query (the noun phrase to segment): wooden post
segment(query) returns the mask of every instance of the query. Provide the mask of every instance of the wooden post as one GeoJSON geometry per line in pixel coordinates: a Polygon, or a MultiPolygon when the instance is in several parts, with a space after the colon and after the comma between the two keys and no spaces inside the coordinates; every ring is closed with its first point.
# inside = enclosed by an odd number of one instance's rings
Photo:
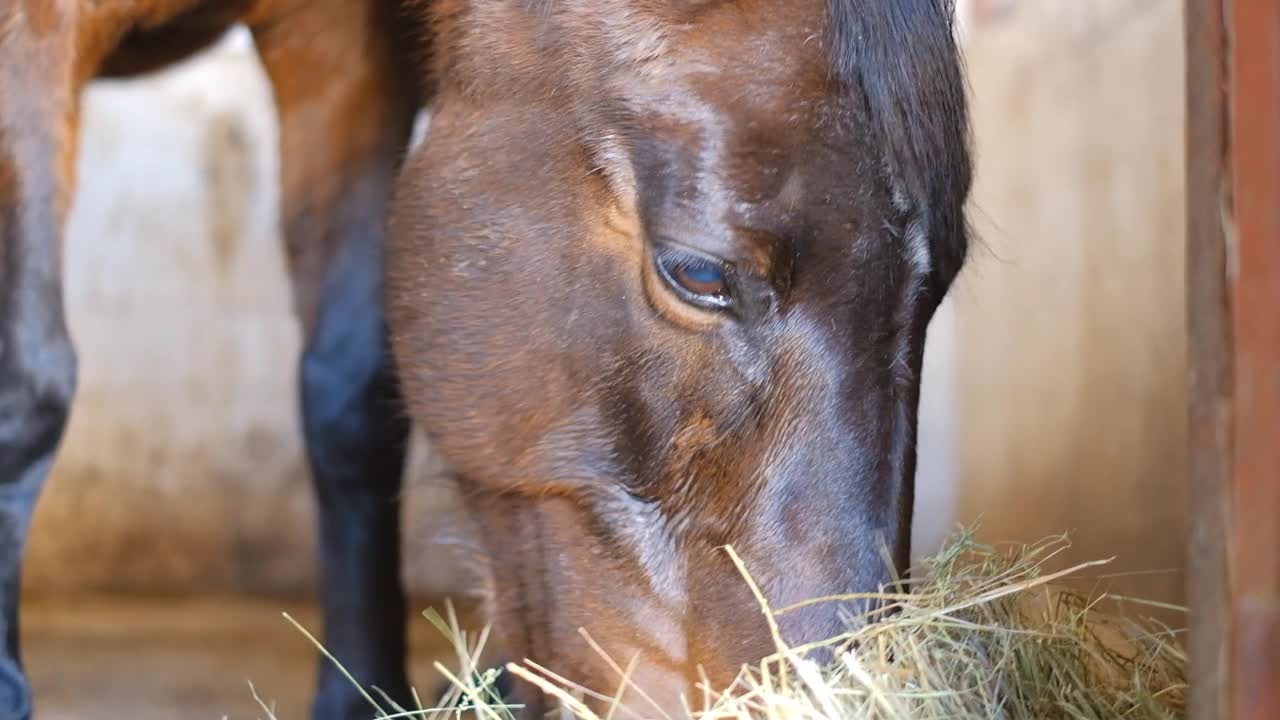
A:
{"type": "Polygon", "coordinates": [[[1229,550],[1232,626],[1231,700],[1233,713],[1242,720],[1275,720],[1280,717],[1280,5],[1274,0],[1234,0],[1230,7],[1232,172],[1235,228],[1234,259],[1231,270],[1234,365],[1234,450],[1232,473],[1233,508],[1229,550]]]}
{"type": "Polygon", "coordinates": [[[1187,84],[1188,301],[1191,494],[1193,524],[1189,550],[1190,641],[1193,720],[1273,720],[1280,717],[1280,4],[1272,0],[1186,0],[1187,84]]]}
{"type": "Polygon", "coordinates": [[[1188,645],[1191,687],[1189,717],[1193,720],[1227,720],[1226,697],[1228,610],[1226,539],[1229,510],[1231,362],[1224,213],[1230,191],[1225,175],[1228,162],[1226,41],[1221,1],[1186,0],[1184,11],[1186,42],[1187,281],[1189,502],[1190,508],[1187,602],[1191,612],[1188,645]]]}

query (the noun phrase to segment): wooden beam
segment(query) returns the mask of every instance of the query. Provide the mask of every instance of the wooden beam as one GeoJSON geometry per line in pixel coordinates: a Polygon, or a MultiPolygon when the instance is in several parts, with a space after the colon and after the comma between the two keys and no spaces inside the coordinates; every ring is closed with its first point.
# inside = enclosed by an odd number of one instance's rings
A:
{"type": "Polygon", "coordinates": [[[1189,407],[1188,430],[1190,524],[1187,597],[1190,614],[1188,649],[1191,660],[1190,720],[1226,720],[1229,716],[1225,691],[1229,626],[1228,574],[1226,544],[1229,507],[1228,479],[1230,475],[1232,370],[1231,361],[1231,331],[1227,277],[1227,248],[1223,221],[1229,199],[1228,69],[1222,0],[1186,0],[1184,7],[1186,46],[1187,294],[1189,407]]]}
{"type": "Polygon", "coordinates": [[[1273,720],[1280,717],[1280,5],[1272,0],[1186,0],[1185,9],[1187,56],[1187,126],[1189,399],[1192,523],[1189,553],[1188,601],[1191,607],[1191,719],[1196,720],[1273,720]]]}
{"type": "Polygon", "coordinates": [[[1232,603],[1231,697],[1233,716],[1241,720],[1275,720],[1280,717],[1280,4],[1273,0],[1233,0],[1229,11],[1231,127],[1234,235],[1231,267],[1234,367],[1234,439],[1232,463],[1233,512],[1229,555],[1232,603]]]}

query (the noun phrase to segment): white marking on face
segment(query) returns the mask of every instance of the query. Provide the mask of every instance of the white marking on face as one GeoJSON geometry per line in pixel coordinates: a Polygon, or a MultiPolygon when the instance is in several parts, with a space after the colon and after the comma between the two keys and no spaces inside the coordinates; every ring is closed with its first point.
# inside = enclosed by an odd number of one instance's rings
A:
{"type": "Polygon", "coordinates": [[[615,516],[626,519],[617,528],[619,538],[626,547],[630,548],[656,602],[656,607],[639,608],[645,619],[645,634],[675,663],[685,662],[688,655],[688,640],[683,629],[683,620],[688,610],[685,559],[678,549],[669,524],[658,506],[621,500],[627,505],[615,516]]]}
{"type": "Polygon", "coordinates": [[[610,132],[599,136],[587,139],[587,143],[591,150],[596,166],[593,171],[602,173],[616,197],[625,201],[632,201],[637,195],[637,183],[628,153],[620,138],[614,133],[610,132]]]}
{"type": "MultiPolygon", "coordinates": [[[[644,577],[649,593],[610,593],[621,602],[635,602],[635,606],[626,608],[627,614],[644,619],[643,634],[675,662],[683,662],[687,656],[687,642],[682,624],[687,613],[686,564],[677,546],[672,528],[658,506],[635,501],[618,488],[617,471],[608,460],[615,453],[610,436],[597,430],[606,424],[596,405],[584,404],[579,409],[545,432],[531,448],[516,459],[512,468],[533,477],[552,478],[565,485],[591,490],[583,495],[595,498],[590,511],[599,518],[605,518],[617,544],[631,558],[644,577]]],[[[582,579],[585,587],[592,587],[600,582],[597,578],[582,579]]],[[[578,573],[577,568],[567,564],[560,571],[569,574],[578,573]]]]}
{"type": "MultiPolygon", "coordinates": [[[[932,258],[927,233],[922,223],[916,218],[909,221],[903,238],[906,244],[907,257],[915,272],[918,279],[929,274],[932,269],[932,258]]],[[[895,189],[892,198],[893,204],[898,211],[910,214],[915,214],[915,210],[901,189],[895,189]]]]}
{"type": "Polygon", "coordinates": [[[930,248],[927,236],[921,223],[912,220],[908,225],[905,235],[909,259],[916,274],[917,282],[932,271],[932,261],[930,248]]]}

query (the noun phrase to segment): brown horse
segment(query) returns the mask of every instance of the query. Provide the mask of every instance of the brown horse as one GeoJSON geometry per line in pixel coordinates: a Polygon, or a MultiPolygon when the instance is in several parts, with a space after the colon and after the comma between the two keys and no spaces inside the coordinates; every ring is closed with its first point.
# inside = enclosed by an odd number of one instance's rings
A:
{"type": "MultiPolygon", "coordinates": [[[[493,558],[490,607],[510,653],[551,665],[582,684],[610,691],[614,683],[575,632],[581,626],[621,661],[643,655],[636,683],[673,715],[703,672],[716,684],[772,649],[757,608],[720,546],[733,545],[774,604],[877,587],[906,566],[913,496],[916,412],[926,325],[964,260],[970,171],[965,101],[948,0],[421,0],[0,0],[0,631],[0,716],[25,718],[31,705],[16,646],[19,565],[29,517],[64,427],[75,384],[75,360],[60,303],[59,243],[72,177],[78,93],[92,76],[143,73],[205,47],[235,21],[249,25],[273,84],[281,123],[285,237],[306,344],[301,364],[303,426],[320,506],[326,643],[358,679],[404,698],[404,602],[399,580],[398,491],[408,428],[399,398],[456,470],[493,558]],[[429,100],[434,118],[426,141],[401,164],[415,111],[429,100]],[[384,319],[383,226],[393,188],[388,239],[384,319]],[[888,543],[896,569],[882,563],[878,540],[888,543]]],[[[353,688],[322,664],[314,716],[342,719],[369,714],[353,688]]],[[[785,616],[784,633],[792,642],[816,638],[837,628],[839,608],[827,604],[785,616]]]]}

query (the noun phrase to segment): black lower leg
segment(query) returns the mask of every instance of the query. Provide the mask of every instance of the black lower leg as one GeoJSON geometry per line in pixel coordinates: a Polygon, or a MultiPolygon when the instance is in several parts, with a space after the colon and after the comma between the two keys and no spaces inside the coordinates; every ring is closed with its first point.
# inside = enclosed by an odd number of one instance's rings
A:
{"type": "Polygon", "coordinates": [[[20,220],[0,199],[0,644],[0,718],[24,720],[31,715],[31,691],[21,665],[18,626],[22,558],[32,514],[67,423],[76,379],[76,357],[64,324],[59,273],[57,225],[53,213],[28,207],[20,220]]]}
{"type": "Polygon", "coordinates": [[[22,559],[32,513],[54,457],[67,417],[66,404],[51,400],[37,403],[23,402],[18,386],[25,382],[0,368],[0,636],[4,640],[0,652],[0,717],[24,720],[29,717],[32,709],[30,687],[22,667],[19,643],[19,616],[22,559]]]}
{"type": "MultiPolygon", "coordinates": [[[[378,687],[401,706],[410,702],[405,672],[405,602],[400,573],[400,487],[411,424],[402,410],[390,365],[380,300],[380,267],[374,247],[352,257],[340,256],[331,271],[318,321],[309,339],[301,363],[302,409],[308,452],[318,499],[321,554],[323,566],[324,641],[326,648],[360,684],[378,687]]],[[[373,716],[374,710],[336,667],[322,657],[314,716],[318,720],[333,720],[373,716]]]]}

